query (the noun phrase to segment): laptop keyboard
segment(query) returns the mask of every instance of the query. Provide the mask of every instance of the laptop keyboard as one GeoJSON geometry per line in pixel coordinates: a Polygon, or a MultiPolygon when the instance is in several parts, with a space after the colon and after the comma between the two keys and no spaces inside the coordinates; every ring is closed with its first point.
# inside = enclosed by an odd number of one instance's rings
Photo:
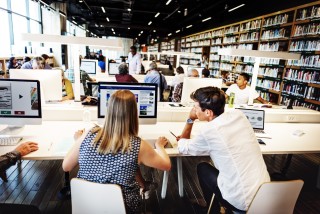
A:
{"type": "Polygon", "coordinates": [[[263,134],[265,134],[264,130],[262,130],[254,129],[254,133],[263,134]]]}
{"type": "Polygon", "coordinates": [[[0,137],[0,146],[14,146],[18,144],[22,139],[22,137],[0,137]]]}

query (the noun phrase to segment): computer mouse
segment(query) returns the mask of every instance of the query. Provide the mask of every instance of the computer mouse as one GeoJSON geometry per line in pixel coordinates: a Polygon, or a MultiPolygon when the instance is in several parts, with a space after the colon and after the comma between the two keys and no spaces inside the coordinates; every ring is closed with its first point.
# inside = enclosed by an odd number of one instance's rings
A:
{"type": "Polygon", "coordinates": [[[298,129],[299,130],[295,130],[291,133],[295,136],[298,136],[299,137],[303,135],[304,134],[305,134],[303,131],[298,129]]]}

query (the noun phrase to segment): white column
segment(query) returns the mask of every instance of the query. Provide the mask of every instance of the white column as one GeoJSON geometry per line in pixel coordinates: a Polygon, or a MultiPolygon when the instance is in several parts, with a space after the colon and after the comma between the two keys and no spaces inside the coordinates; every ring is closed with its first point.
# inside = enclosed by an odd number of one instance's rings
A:
{"type": "Polygon", "coordinates": [[[176,68],[180,66],[180,54],[177,54],[177,57],[176,68]]]}
{"type": "Polygon", "coordinates": [[[73,65],[74,71],[74,89],[73,87],[74,95],[74,100],[76,101],[80,101],[80,72],[79,55],[79,45],[72,45],[73,50],[73,54],[74,66],[73,65]]]}
{"type": "Polygon", "coordinates": [[[251,85],[251,89],[249,98],[248,105],[253,105],[254,96],[253,98],[253,96],[255,92],[256,85],[258,73],[259,66],[261,58],[259,57],[255,57],[255,62],[252,74],[251,85]]]}

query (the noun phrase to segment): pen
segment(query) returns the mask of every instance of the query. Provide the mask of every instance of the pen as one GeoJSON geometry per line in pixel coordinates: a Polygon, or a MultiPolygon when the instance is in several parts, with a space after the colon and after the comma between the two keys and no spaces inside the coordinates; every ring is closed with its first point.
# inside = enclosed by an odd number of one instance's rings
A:
{"type": "Polygon", "coordinates": [[[170,134],[171,133],[176,139],[177,137],[174,133],[169,130],[170,134]]]}

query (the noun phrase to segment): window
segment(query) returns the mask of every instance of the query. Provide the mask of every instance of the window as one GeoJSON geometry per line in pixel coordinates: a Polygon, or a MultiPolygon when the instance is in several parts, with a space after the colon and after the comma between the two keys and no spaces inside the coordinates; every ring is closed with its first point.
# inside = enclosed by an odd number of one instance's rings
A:
{"type": "Polygon", "coordinates": [[[29,12],[30,18],[35,20],[40,21],[39,11],[40,7],[40,4],[37,2],[35,2],[31,0],[29,0],[29,12]]]}
{"type": "Polygon", "coordinates": [[[27,14],[26,4],[26,0],[11,0],[11,10],[16,13],[26,16],[27,14]]]}
{"type": "Polygon", "coordinates": [[[20,40],[21,33],[27,33],[27,18],[20,16],[21,15],[12,14],[13,27],[13,31],[14,45],[12,51],[13,54],[16,55],[23,55],[25,54],[25,50],[24,49],[27,44],[27,42],[23,41],[20,40]]]}
{"type": "MultiPolygon", "coordinates": [[[[0,56],[10,56],[11,51],[10,44],[10,36],[9,29],[8,16],[8,12],[3,10],[0,10],[1,24],[1,29],[2,35],[1,33],[0,47],[1,45],[0,52],[0,56]]],[[[0,1],[0,2],[4,2],[2,1],[0,1]]]]}

